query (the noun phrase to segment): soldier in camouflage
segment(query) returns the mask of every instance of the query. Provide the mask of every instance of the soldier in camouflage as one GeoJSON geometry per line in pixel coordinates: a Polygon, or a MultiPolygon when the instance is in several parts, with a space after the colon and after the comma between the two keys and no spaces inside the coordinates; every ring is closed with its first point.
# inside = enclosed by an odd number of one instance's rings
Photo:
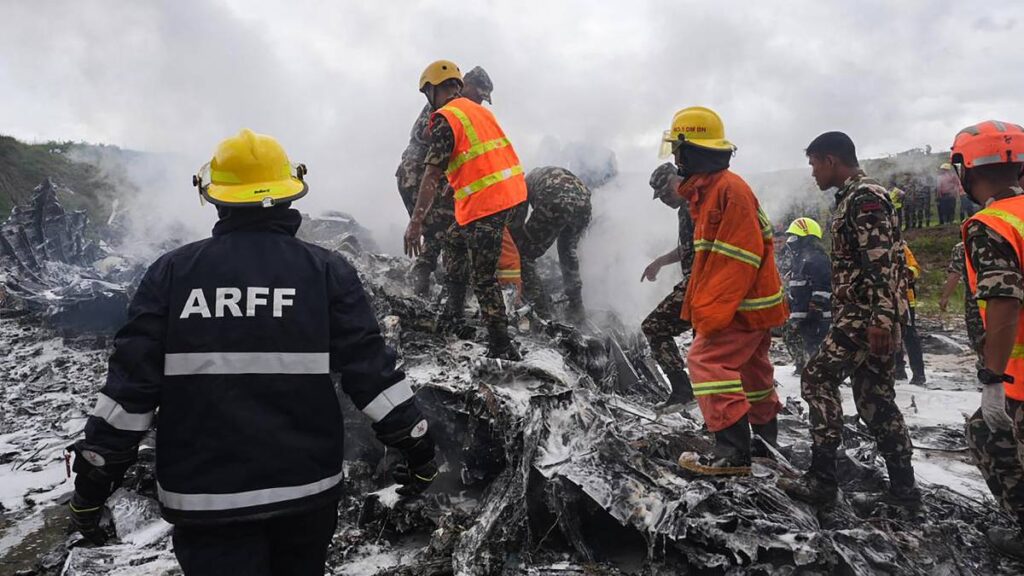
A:
{"type": "Polygon", "coordinates": [[[670,176],[677,173],[677,167],[671,163],[664,163],[651,174],[650,185],[654,190],[654,198],[661,201],[667,206],[678,211],[678,246],[651,262],[645,270],[641,280],[655,281],[661,268],[679,262],[682,272],[682,278],[673,289],[642,322],[641,328],[651,347],[653,356],[670,382],[671,392],[667,401],[657,408],[662,412],[682,407],[695,400],[692,387],[682,355],[675,341],[676,337],[692,329],[692,325],[680,317],[693,262],[694,252],[693,242],[694,228],[688,202],[673,190],[670,184],[670,176]]]}
{"type": "Polygon", "coordinates": [[[827,504],[837,497],[836,456],[842,441],[843,419],[840,385],[848,377],[852,377],[853,394],[858,413],[875,438],[886,463],[890,481],[886,502],[913,508],[921,503],[911,462],[912,445],[904,419],[895,402],[894,350],[900,339],[900,321],[908,312],[900,232],[885,188],[866,176],[859,166],[853,141],[841,132],[827,132],[814,139],[806,150],[815,180],[822,190],[836,187],[836,206],[831,223],[832,257],[833,322],[817,354],[810,359],[801,377],[802,396],[809,406],[813,445],[811,469],[798,481],[780,480],[780,485],[791,497],[816,504],[827,504]]]}
{"type": "Polygon", "coordinates": [[[575,324],[583,323],[585,315],[583,304],[578,252],[580,239],[590,223],[591,215],[591,192],[580,179],[568,170],[560,167],[551,166],[532,169],[526,177],[530,210],[528,219],[525,210],[521,210],[510,226],[510,231],[520,254],[524,295],[541,318],[551,318],[551,301],[538,274],[536,261],[556,242],[562,276],[563,288],[568,301],[568,318],[575,324]]]}
{"type": "Polygon", "coordinates": [[[982,367],[981,357],[983,349],[984,329],[977,302],[967,283],[966,258],[964,243],[959,241],[952,249],[949,263],[947,267],[947,278],[940,295],[939,307],[942,312],[946,312],[948,305],[949,299],[958,284],[962,284],[964,292],[964,319],[970,344],[978,357],[978,369],[982,367]]]}
{"type": "MultiPolygon", "coordinates": [[[[423,223],[423,247],[414,264],[411,273],[415,293],[426,296],[429,292],[431,275],[435,270],[446,243],[447,231],[455,221],[454,194],[442,177],[442,185],[423,223]]],[[[421,111],[411,130],[409,143],[402,156],[396,175],[399,192],[408,213],[411,217],[425,168],[425,159],[430,142],[429,120],[432,108],[427,104],[421,111]]],[[[489,76],[483,68],[477,66],[464,76],[465,84],[462,95],[479,104],[485,101],[490,103],[493,85],[489,76]]]]}

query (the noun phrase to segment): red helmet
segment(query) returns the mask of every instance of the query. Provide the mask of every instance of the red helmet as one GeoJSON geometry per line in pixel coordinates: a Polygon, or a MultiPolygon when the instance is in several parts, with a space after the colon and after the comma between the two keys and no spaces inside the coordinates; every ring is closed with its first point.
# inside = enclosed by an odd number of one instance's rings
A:
{"type": "Polygon", "coordinates": [[[962,129],[954,139],[950,161],[957,169],[958,173],[962,173],[964,169],[987,165],[1005,163],[1024,163],[1024,128],[1017,124],[992,120],[988,120],[962,129]]]}

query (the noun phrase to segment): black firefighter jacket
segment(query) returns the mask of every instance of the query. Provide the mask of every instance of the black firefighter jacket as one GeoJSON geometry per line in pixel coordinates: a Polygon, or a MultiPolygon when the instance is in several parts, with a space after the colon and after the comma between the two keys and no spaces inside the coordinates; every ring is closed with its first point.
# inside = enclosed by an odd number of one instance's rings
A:
{"type": "Polygon", "coordinates": [[[829,257],[821,247],[815,243],[808,243],[793,254],[793,262],[788,283],[788,293],[790,312],[790,320],[801,322],[831,322],[831,269],[829,257]]]}
{"type": "Polygon", "coordinates": [[[159,410],[156,462],[159,498],[165,519],[178,523],[202,523],[265,517],[324,505],[337,497],[342,477],[343,434],[342,415],[330,373],[340,373],[343,389],[373,421],[379,436],[411,427],[422,420],[403,373],[395,368],[396,355],[386,346],[356,271],[342,256],[294,238],[302,218],[297,211],[283,207],[237,210],[217,223],[210,238],[181,247],[159,258],[147,271],[130,306],[128,323],[117,333],[106,383],[86,427],[86,444],[109,453],[134,450],[159,410]]]}

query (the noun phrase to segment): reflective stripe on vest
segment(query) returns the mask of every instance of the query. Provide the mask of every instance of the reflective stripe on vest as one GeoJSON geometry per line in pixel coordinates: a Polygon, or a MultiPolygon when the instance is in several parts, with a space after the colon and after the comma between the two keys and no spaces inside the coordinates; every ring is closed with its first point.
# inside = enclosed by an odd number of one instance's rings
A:
{"type": "Polygon", "coordinates": [[[518,165],[511,168],[502,170],[485,176],[471,183],[456,190],[454,196],[456,201],[464,199],[484,189],[523,173],[522,167],[518,165]]]}
{"type": "MultiPolygon", "coordinates": [[[[970,221],[977,220],[983,223],[1010,243],[1013,247],[1019,263],[1024,263],[1024,196],[1017,196],[997,201],[974,215],[962,229],[966,232],[970,221]]],[[[1007,397],[1024,402],[1024,308],[1020,313],[1015,341],[1005,372],[1014,378],[1014,383],[1005,383],[1004,388],[1007,397]]],[[[968,256],[966,263],[968,282],[971,291],[977,294],[977,272],[968,256]]],[[[978,299],[977,303],[983,323],[987,326],[987,301],[978,299]]]]}
{"type": "Polygon", "coordinates": [[[158,496],[161,503],[169,509],[188,511],[215,511],[228,510],[273,504],[316,495],[327,491],[338,485],[343,477],[343,471],[339,473],[312,483],[301,485],[270,488],[234,493],[208,494],[192,494],[167,491],[158,483],[158,496]]]}
{"type": "Polygon", "coordinates": [[[232,352],[208,352],[206,353],[174,353],[165,355],[164,376],[198,375],[257,374],[329,374],[329,356],[328,352],[318,353],[232,352]]]}
{"type": "Polygon", "coordinates": [[[461,123],[470,142],[471,146],[466,150],[451,158],[446,169],[446,175],[450,175],[467,162],[482,155],[487,152],[511,145],[507,138],[501,137],[484,142],[480,142],[475,129],[465,113],[457,108],[452,107],[450,110],[461,123]]]}

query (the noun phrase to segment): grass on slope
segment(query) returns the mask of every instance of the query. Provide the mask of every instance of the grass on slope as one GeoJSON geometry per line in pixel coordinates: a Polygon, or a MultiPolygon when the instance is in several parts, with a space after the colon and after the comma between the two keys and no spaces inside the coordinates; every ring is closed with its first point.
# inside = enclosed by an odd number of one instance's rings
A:
{"type": "MultiPolygon", "coordinates": [[[[918,309],[920,313],[931,315],[939,314],[938,302],[942,287],[947,275],[946,270],[953,246],[961,240],[959,224],[946,225],[905,231],[903,235],[922,268],[922,274],[917,283],[918,309]]],[[[948,314],[963,315],[963,287],[961,283],[950,300],[948,314]]]]}

